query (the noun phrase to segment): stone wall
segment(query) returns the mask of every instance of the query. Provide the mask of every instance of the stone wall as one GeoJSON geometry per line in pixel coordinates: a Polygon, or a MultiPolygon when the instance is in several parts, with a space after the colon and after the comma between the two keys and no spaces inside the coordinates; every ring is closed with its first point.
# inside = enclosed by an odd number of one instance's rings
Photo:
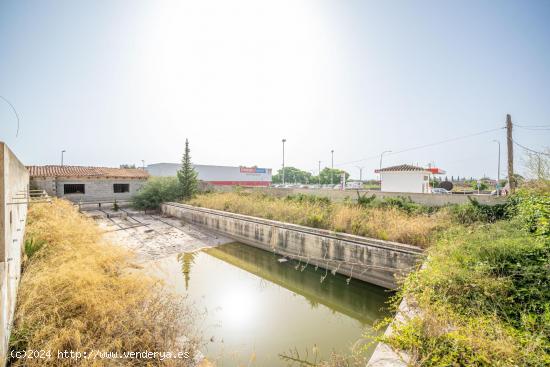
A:
{"type": "Polygon", "coordinates": [[[58,178],[32,178],[31,183],[34,188],[45,190],[50,195],[64,198],[74,202],[83,201],[121,200],[129,200],[145,183],[147,179],[96,179],[92,178],[82,179],[58,178]],[[85,184],[85,194],[64,194],[64,184],[85,184]],[[113,186],[115,184],[129,184],[129,192],[125,193],[114,193],[113,186]]]}
{"type": "Polygon", "coordinates": [[[387,288],[396,288],[395,276],[404,274],[413,269],[422,253],[420,248],[409,245],[334,232],[237,214],[174,203],[164,203],[161,208],[163,213],[171,216],[180,218],[190,223],[212,230],[237,241],[293,258],[297,258],[305,262],[358,279],[387,288]]]}
{"type": "MultiPolygon", "coordinates": [[[[384,192],[372,190],[359,190],[359,194],[369,196],[374,194],[377,198],[396,197],[406,197],[419,204],[430,206],[442,206],[450,204],[461,204],[469,202],[468,196],[483,204],[493,205],[505,202],[506,198],[487,195],[466,195],[456,194],[446,195],[413,193],[384,192]]],[[[343,201],[347,199],[357,201],[357,190],[342,190],[320,189],[292,188],[275,188],[269,187],[267,188],[246,188],[243,190],[252,190],[264,193],[278,197],[283,197],[288,195],[303,194],[327,197],[335,201],[343,201]]],[[[220,192],[234,191],[235,187],[214,186],[212,190],[220,192]]]]}
{"type": "Polygon", "coordinates": [[[0,142],[0,266],[0,280],[1,284],[0,301],[0,363],[5,364],[9,339],[21,269],[21,256],[27,212],[27,199],[26,195],[29,183],[29,174],[25,167],[4,143],[0,142]]]}

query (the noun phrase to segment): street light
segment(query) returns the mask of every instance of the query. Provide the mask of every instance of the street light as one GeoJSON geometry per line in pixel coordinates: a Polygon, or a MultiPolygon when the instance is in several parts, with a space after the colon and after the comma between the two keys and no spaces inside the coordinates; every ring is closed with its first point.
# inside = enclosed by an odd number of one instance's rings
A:
{"type": "Polygon", "coordinates": [[[333,177],[334,163],[334,159],[333,161],[334,155],[334,150],[331,150],[331,185],[333,185],[333,177]]]}
{"type": "Polygon", "coordinates": [[[64,164],[64,154],[66,151],[67,150],[62,150],[61,153],[61,166],[65,165],[64,164]]]}
{"type": "Polygon", "coordinates": [[[386,153],[390,153],[393,151],[389,150],[385,150],[387,151],[383,151],[380,156],[379,169],[379,176],[380,186],[381,184],[381,174],[380,170],[382,169],[382,163],[383,155],[386,153]]]}
{"type": "Polygon", "coordinates": [[[355,167],[358,168],[360,173],[360,182],[362,182],[362,171],[364,167],[358,166],[355,167]]]}
{"type": "Polygon", "coordinates": [[[283,156],[282,165],[283,175],[282,180],[283,186],[284,188],[285,182],[285,145],[286,139],[283,138],[282,141],[282,150],[283,156]]]}
{"type": "Polygon", "coordinates": [[[495,141],[498,145],[498,155],[497,176],[497,180],[496,187],[497,195],[500,196],[500,160],[501,162],[500,155],[500,141],[496,140],[493,140],[494,143],[495,141]]]}

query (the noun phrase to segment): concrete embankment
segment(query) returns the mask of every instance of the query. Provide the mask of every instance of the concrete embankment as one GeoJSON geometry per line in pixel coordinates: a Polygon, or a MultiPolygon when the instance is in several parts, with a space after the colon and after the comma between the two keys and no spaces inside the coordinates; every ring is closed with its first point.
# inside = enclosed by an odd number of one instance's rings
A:
{"type": "Polygon", "coordinates": [[[1,285],[0,300],[0,365],[5,365],[9,339],[21,269],[21,252],[26,223],[29,177],[28,171],[24,166],[4,143],[0,142],[0,264],[0,281],[1,285]]]}
{"type": "Polygon", "coordinates": [[[243,243],[270,251],[339,273],[393,290],[397,285],[396,276],[407,274],[416,266],[422,253],[421,249],[415,246],[351,235],[237,214],[176,203],[164,203],[161,208],[164,214],[183,219],[187,222],[214,231],[243,243]]]}

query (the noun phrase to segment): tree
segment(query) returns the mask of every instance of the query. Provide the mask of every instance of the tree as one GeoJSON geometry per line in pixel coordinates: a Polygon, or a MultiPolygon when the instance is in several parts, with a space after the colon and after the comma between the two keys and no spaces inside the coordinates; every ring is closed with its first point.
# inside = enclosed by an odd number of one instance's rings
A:
{"type": "Polygon", "coordinates": [[[191,160],[189,144],[188,139],[186,139],[185,144],[185,150],[182,159],[182,164],[181,169],[177,173],[177,177],[179,182],[180,188],[180,198],[185,200],[192,198],[196,194],[198,187],[197,173],[194,169],[191,160]]]}
{"type": "Polygon", "coordinates": [[[538,153],[532,152],[526,152],[526,156],[524,157],[524,161],[527,177],[540,180],[550,180],[550,148],[546,148],[545,152],[538,153]]]}
{"type": "Polygon", "coordinates": [[[339,169],[333,169],[326,167],[320,172],[320,178],[321,184],[336,184],[340,183],[341,179],[341,173],[345,173],[346,180],[350,177],[349,173],[339,169]]]}
{"type": "MultiPolygon", "coordinates": [[[[285,183],[313,183],[312,179],[312,175],[310,172],[304,171],[294,167],[284,167],[285,179],[285,183]]],[[[283,169],[279,169],[276,175],[273,175],[272,180],[273,183],[282,183],[283,169]]]]}

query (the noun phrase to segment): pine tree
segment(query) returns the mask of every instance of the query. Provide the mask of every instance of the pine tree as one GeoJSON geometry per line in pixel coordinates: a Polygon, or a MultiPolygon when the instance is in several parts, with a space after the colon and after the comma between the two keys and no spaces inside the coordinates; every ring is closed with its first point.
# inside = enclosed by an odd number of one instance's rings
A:
{"type": "Polygon", "coordinates": [[[192,166],[190,154],[189,143],[186,138],[185,145],[185,149],[184,154],[182,158],[182,164],[181,169],[177,172],[177,176],[179,181],[181,193],[180,195],[182,199],[189,199],[193,197],[197,191],[198,186],[197,173],[192,166]]]}

